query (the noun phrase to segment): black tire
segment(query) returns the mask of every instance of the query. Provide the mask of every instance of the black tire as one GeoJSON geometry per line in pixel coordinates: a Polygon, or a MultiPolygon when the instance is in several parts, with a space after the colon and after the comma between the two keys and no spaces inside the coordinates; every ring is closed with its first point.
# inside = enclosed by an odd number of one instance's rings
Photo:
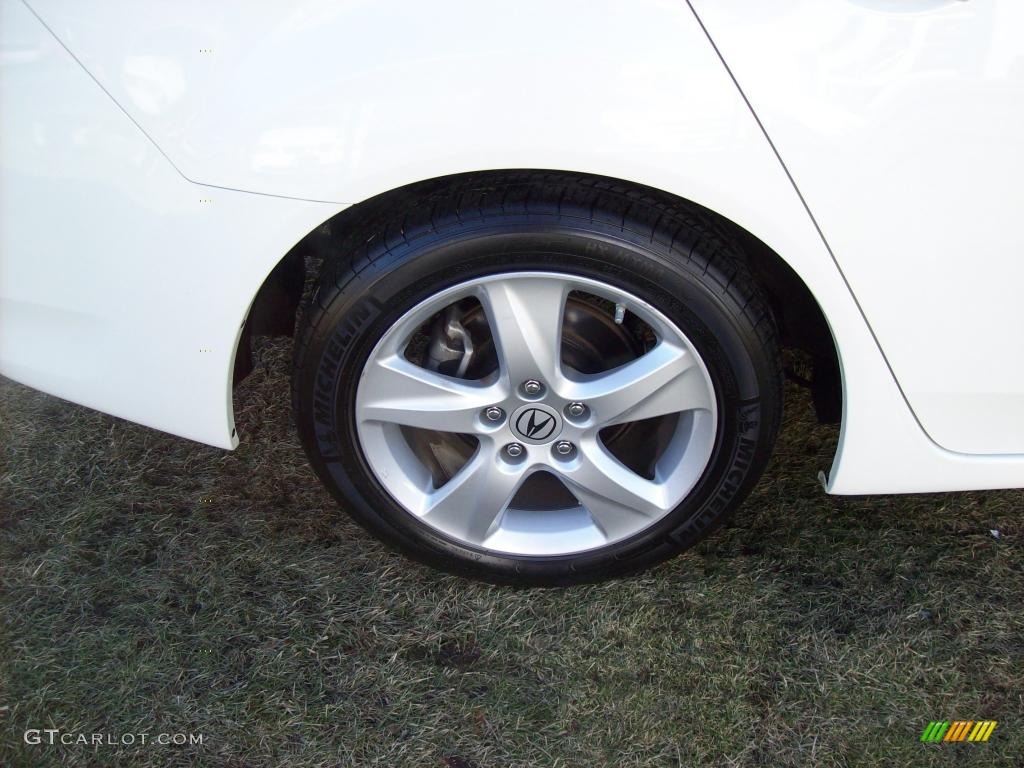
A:
{"type": "Polygon", "coordinates": [[[782,376],[774,317],[738,251],[704,210],[647,190],[631,188],[607,180],[552,173],[466,176],[429,190],[390,216],[375,215],[370,231],[362,231],[325,260],[316,294],[304,313],[295,360],[293,400],[300,437],[316,472],[344,509],[376,536],[416,559],[451,572],[499,583],[559,585],[598,580],[648,567],[691,546],[713,531],[753,488],[770,455],[782,413],[782,376]],[[611,283],[646,300],[671,319],[695,345],[710,374],[717,393],[719,421],[713,454],[700,480],[683,502],[656,524],[632,538],[604,548],[563,557],[513,557],[473,548],[450,539],[419,521],[396,504],[370,471],[360,449],[353,413],[358,374],[381,335],[409,308],[441,289],[486,274],[529,269],[569,272],[611,283]]]}

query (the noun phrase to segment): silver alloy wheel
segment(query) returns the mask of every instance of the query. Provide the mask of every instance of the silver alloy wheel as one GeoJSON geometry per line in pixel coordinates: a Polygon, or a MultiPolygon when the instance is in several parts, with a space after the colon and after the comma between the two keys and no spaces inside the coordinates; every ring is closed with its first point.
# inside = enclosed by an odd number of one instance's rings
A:
{"type": "Polygon", "coordinates": [[[356,397],[356,426],[363,454],[375,477],[402,508],[438,531],[471,547],[519,556],[569,555],[606,546],[646,530],[680,504],[698,481],[711,458],[717,430],[717,400],[708,370],[687,337],[665,315],[635,296],[603,282],[556,272],[509,272],[460,283],[425,300],[403,315],[376,345],[362,370],[356,397]],[[580,373],[561,362],[566,300],[574,290],[598,297],[634,313],[653,332],[653,347],[631,361],[600,373],[580,373]],[[482,306],[497,355],[497,370],[483,379],[471,380],[444,375],[412,362],[405,354],[411,338],[432,316],[465,298],[475,298],[482,306]],[[658,417],[674,417],[675,424],[649,478],[629,468],[606,447],[601,430],[658,417]],[[405,437],[408,428],[470,436],[477,446],[463,466],[438,488],[430,470],[405,437]],[[579,503],[546,509],[522,508],[512,502],[528,477],[543,471],[557,477],[579,503]],[[581,419],[564,417],[566,407],[579,402],[587,407],[581,419]],[[527,395],[520,386],[530,380],[544,383],[540,396],[527,395]],[[485,415],[493,407],[501,408],[507,417],[496,423],[485,415]],[[513,459],[504,449],[509,444],[521,444],[523,452],[513,459]],[[563,456],[554,445],[568,441],[575,449],[563,456]]]}

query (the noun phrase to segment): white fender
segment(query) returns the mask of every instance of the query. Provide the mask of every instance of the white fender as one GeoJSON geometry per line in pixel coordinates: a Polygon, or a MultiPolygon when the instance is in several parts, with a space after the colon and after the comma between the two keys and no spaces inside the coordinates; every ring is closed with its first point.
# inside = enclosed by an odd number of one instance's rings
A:
{"type": "MultiPolygon", "coordinates": [[[[127,382],[118,392],[94,388],[85,399],[66,381],[66,360],[47,361],[55,335],[73,324],[68,314],[50,313],[56,331],[35,352],[12,348],[12,333],[0,329],[0,365],[10,376],[36,365],[33,386],[169,431],[220,445],[230,444],[230,366],[233,341],[262,279],[290,245],[342,207],[414,181],[474,170],[533,167],[599,174],[655,187],[709,207],[758,236],[786,260],[818,299],[836,338],[844,377],[844,423],[840,449],[828,480],[829,491],[843,493],[992,487],[1023,482],[1021,459],[964,457],[937,448],[918,427],[832,258],[764,134],[686,3],[673,0],[517,2],[498,20],[492,7],[469,0],[338,2],[108,2],[100,9],[65,0],[30,0],[32,8],[89,73],[75,69],[67,53],[53,67],[16,69],[34,94],[35,120],[71,120],[68,106],[51,103],[55,83],[32,78],[61,79],[59,95],[94,120],[93,146],[108,148],[77,166],[83,194],[97,196],[116,175],[124,192],[113,207],[96,199],[82,212],[82,193],[51,200],[48,214],[77,224],[47,235],[45,272],[59,271],[71,259],[106,265],[98,273],[109,282],[75,301],[70,290],[47,305],[103,317],[105,342],[81,339],[110,384],[115,372],[127,382]],[[158,276],[122,264],[155,244],[163,267],[158,276]],[[138,347],[142,335],[161,350],[131,359],[118,356],[117,347],[128,338],[138,347]],[[188,319],[157,312],[186,301],[188,319]],[[207,337],[216,351],[209,359],[193,353],[207,337]],[[186,201],[210,192],[213,205],[186,201]],[[103,235],[88,225],[103,216],[103,235]],[[116,313],[106,305],[125,301],[116,313]]],[[[4,231],[4,270],[19,272],[18,281],[0,286],[0,308],[41,297],[42,261],[24,266],[27,235],[4,231]]],[[[42,218],[27,200],[16,212],[38,226],[42,218]]],[[[87,282],[98,271],[81,267],[75,276],[87,282]]],[[[65,126],[63,140],[73,145],[75,130],[65,126]]],[[[5,183],[11,159],[3,147],[5,183]]]]}

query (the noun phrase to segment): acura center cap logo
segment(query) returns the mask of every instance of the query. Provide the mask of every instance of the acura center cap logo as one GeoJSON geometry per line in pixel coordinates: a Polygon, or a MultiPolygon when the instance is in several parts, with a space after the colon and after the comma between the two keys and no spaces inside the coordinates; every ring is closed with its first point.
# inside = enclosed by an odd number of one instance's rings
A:
{"type": "Polygon", "coordinates": [[[557,436],[561,431],[561,420],[557,412],[550,407],[540,404],[531,404],[522,407],[514,412],[512,420],[513,430],[522,440],[536,444],[545,443],[557,436]]]}

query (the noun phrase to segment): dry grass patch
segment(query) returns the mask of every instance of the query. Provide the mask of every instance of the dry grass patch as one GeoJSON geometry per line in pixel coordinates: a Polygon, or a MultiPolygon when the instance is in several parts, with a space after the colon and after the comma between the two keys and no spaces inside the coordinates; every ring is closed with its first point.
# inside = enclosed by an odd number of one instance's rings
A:
{"type": "Polygon", "coordinates": [[[264,343],[258,368],[238,393],[241,448],[229,453],[157,433],[0,380],[0,558],[3,619],[0,658],[0,764],[302,766],[673,766],[1019,765],[1024,749],[1024,550],[1021,545],[1022,492],[1014,491],[860,499],[826,497],[817,486],[814,472],[829,465],[836,432],[815,424],[802,391],[788,392],[788,416],[778,453],[756,492],[730,525],[698,549],[637,578],[568,590],[517,590],[476,584],[432,572],[384,549],[336,509],[307,466],[291,425],[287,384],[289,342],[264,343]],[[24,745],[25,728],[91,732],[199,732],[203,747],[54,747],[24,745]],[[998,719],[988,744],[922,745],[917,739],[929,719],[998,719]]]}

